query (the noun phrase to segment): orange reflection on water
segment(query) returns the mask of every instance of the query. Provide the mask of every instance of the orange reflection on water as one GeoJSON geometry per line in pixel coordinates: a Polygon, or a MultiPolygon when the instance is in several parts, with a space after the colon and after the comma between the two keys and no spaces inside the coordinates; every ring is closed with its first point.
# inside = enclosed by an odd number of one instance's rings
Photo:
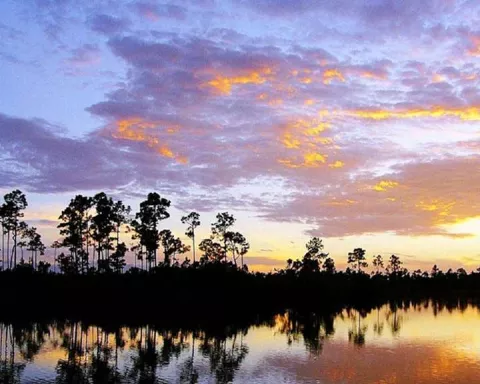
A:
{"type": "Polygon", "coordinates": [[[121,382],[176,382],[295,383],[394,384],[475,383],[480,374],[480,310],[464,302],[407,302],[387,305],[371,310],[346,309],[336,314],[287,311],[274,316],[257,319],[253,316],[251,325],[241,322],[226,326],[189,329],[142,326],[128,328],[109,325],[108,329],[74,322],[56,322],[46,325],[31,323],[13,324],[0,324],[0,375],[16,375],[18,382],[77,382],[121,382]]]}

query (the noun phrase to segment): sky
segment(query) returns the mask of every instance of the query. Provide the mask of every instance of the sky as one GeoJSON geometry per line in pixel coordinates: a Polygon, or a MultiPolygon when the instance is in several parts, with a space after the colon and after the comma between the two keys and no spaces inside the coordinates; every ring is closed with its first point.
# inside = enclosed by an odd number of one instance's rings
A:
{"type": "Polygon", "coordinates": [[[134,210],[149,191],[156,191],[172,201],[171,218],[163,223],[186,241],[180,217],[193,209],[201,213],[200,237],[207,237],[216,212],[229,211],[237,218],[235,229],[245,234],[251,245],[247,261],[253,269],[266,270],[283,267],[287,258],[302,257],[309,236],[319,236],[339,267],[345,266],[348,252],[359,246],[367,250],[367,256],[399,254],[408,268],[430,269],[434,262],[445,269],[463,267],[472,270],[480,266],[480,94],[478,87],[480,76],[480,2],[471,0],[246,0],[144,1],[3,0],[0,4],[0,193],[20,188],[30,200],[25,218],[39,229],[48,243],[58,238],[57,217],[73,195],[106,192],[129,203],[134,210]]]}

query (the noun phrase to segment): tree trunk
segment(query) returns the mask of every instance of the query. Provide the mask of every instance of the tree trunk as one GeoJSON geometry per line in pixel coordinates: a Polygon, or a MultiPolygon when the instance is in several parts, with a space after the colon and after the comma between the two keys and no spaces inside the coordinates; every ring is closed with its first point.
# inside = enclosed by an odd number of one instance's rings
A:
{"type": "Polygon", "coordinates": [[[14,269],[16,266],[16,258],[17,254],[16,250],[17,246],[17,225],[15,225],[14,234],[14,243],[13,247],[14,261],[14,269]]]}
{"type": "Polygon", "coordinates": [[[7,233],[7,258],[6,263],[7,261],[7,265],[10,269],[10,259],[9,255],[10,249],[10,231],[8,228],[7,233]]]}
{"type": "Polygon", "coordinates": [[[4,250],[5,244],[5,229],[3,223],[2,224],[2,270],[6,269],[5,268],[5,248],[4,250]]]}

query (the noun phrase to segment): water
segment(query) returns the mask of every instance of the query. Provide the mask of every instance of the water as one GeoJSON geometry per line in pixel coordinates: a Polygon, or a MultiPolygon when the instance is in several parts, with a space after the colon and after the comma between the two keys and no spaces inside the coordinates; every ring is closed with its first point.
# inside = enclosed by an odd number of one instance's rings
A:
{"type": "Polygon", "coordinates": [[[368,311],[344,310],[339,313],[323,316],[310,314],[302,316],[291,312],[279,314],[246,326],[230,326],[196,330],[166,329],[150,326],[134,328],[112,328],[67,321],[48,323],[0,324],[0,383],[7,383],[279,383],[353,383],[357,384],[424,383],[475,383],[480,375],[480,312],[477,306],[467,305],[445,307],[439,304],[423,303],[419,305],[386,306],[368,311]]]}

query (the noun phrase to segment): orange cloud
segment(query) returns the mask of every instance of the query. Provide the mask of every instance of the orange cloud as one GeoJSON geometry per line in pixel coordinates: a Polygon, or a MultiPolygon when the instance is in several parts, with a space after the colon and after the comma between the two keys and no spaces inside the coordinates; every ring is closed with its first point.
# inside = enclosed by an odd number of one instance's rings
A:
{"type": "Polygon", "coordinates": [[[476,121],[480,120],[480,107],[472,106],[474,107],[452,108],[436,106],[430,109],[415,109],[394,111],[386,110],[359,110],[347,111],[346,114],[350,116],[373,120],[401,119],[418,118],[431,118],[454,117],[460,118],[461,120],[476,121]]]}
{"type": "Polygon", "coordinates": [[[473,46],[473,47],[468,50],[468,54],[472,56],[480,56],[480,36],[472,36],[470,39],[473,46]]]}
{"type": "Polygon", "coordinates": [[[344,167],[345,163],[341,161],[338,160],[333,163],[329,164],[329,167],[332,168],[340,168],[344,167]]]}
{"type": "Polygon", "coordinates": [[[213,88],[216,93],[223,95],[227,95],[231,94],[232,88],[234,85],[255,84],[262,84],[269,80],[269,75],[273,74],[271,68],[264,68],[259,70],[254,70],[242,75],[238,76],[227,77],[227,76],[218,75],[213,79],[202,85],[204,86],[208,86],[213,88]]]}
{"type": "Polygon", "coordinates": [[[323,154],[321,154],[317,152],[310,152],[305,154],[304,155],[304,161],[303,165],[306,167],[316,167],[320,165],[325,163],[328,156],[329,155],[323,154]]]}
{"type": "Polygon", "coordinates": [[[365,71],[360,74],[361,77],[366,78],[378,80],[386,80],[387,78],[386,74],[376,73],[372,71],[365,71]]]}
{"type": "Polygon", "coordinates": [[[266,93],[262,93],[258,95],[257,98],[259,100],[266,100],[268,98],[268,94],[266,93]]]}
{"type": "Polygon", "coordinates": [[[438,74],[434,74],[433,79],[432,77],[432,82],[436,83],[440,82],[444,82],[446,78],[445,77],[445,76],[438,74]]]}
{"type": "MultiPolygon", "coordinates": [[[[279,159],[278,162],[290,168],[301,168],[299,167],[309,168],[318,167],[326,164],[328,156],[329,155],[319,151],[320,146],[324,147],[329,146],[333,143],[333,139],[328,137],[323,137],[319,135],[330,127],[330,123],[315,119],[309,119],[299,118],[288,123],[284,128],[284,132],[281,138],[281,142],[284,148],[297,151],[292,157],[279,159]]],[[[340,168],[344,165],[340,160],[328,165],[330,168],[340,168]]]]}
{"type": "Polygon", "coordinates": [[[282,143],[283,143],[285,148],[293,149],[294,148],[299,148],[300,144],[300,139],[299,141],[296,137],[295,139],[290,132],[286,132],[283,136],[282,143]]]}
{"type": "Polygon", "coordinates": [[[382,180],[374,186],[373,185],[372,189],[379,192],[383,192],[396,187],[400,184],[399,183],[395,181],[386,180],[382,180]]]}
{"type": "Polygon", "coordinates": [[[286,159],[278,159],[278,162],[289,168],[315,168],[320,166],[326,163],[328,156],[327,154],[323,154],[316,152],[308,152],[302,155],[302,160],[299,162],[294,159],[290,158],[286,159]]]}
{"type": "MultiPolygon", "coordinates": [[[[134,117],[117,121],[116,126],[117,130],[112,135],[114,138],[126,140],[146,143],[148,147],[152,148],[159,154],[165,157],[173,159],[179,163],[185,164],[189,161],[185,156],[178,156],[165,144],[160,142],[159,138],[156,136],[146,132],[146,130],[155,128],[165,124],[164,122],[148,121],[138,117],[134,117]]],[[[178,131],[179,127],[178,125],[170,125],[166,127],[166,133],[174,133],[178,131]]]]}
{"type": "Polygon", "coordinates": [[[339,70],[335,69],[327,69],[323,74],[323,80],[324,84],[329,84],[335,79],[336,79],[342,82],[345,82],[345,78],[344,76],[339,70]]]}

